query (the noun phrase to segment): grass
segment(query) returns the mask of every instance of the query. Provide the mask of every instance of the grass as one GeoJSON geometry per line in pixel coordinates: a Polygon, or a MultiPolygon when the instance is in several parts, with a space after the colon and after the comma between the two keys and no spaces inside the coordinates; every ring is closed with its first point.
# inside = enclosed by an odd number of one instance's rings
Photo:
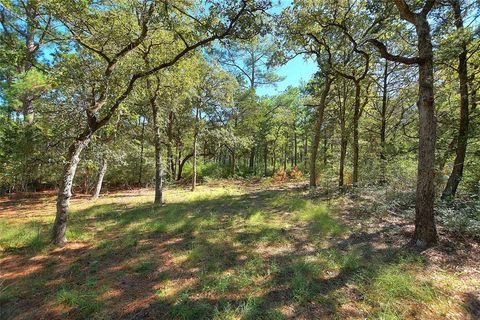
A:
{"type": "Polygon", "coordinates": [[[152,192],[131,192],[103,196],[95,204],[85,199],[74,199],[69,221],[68,238],[71,242],[62,249],[52,247],[48,240],[53,210],[53,198],[44,199],[42,210],[36,210],[34,205],[22,204],[21,209],[29,211],[28,218],[24,218],[21,211],[0,220],[0,243],[1,249],[0,300],[6,318],[28,319],[34,317],[76,319],[138,318],[151,317],[170,319],[284,319],[288,318],[351,319],[359,318],[380,319],[468,319],[470,310],[463,300],[462,294],[471,292],[480,285],[475,279],[438,266],[433,268],[427,258],[384,241],[381,225],[361,207],[361,202],[350,212],[347,196],[323,200],[315,197],[306,189],[268,190],[227,186],[200,186],[196,192],[179,189],[168,190],[166,194],[167,203],[162,206],[151,205],[152,192]]]}

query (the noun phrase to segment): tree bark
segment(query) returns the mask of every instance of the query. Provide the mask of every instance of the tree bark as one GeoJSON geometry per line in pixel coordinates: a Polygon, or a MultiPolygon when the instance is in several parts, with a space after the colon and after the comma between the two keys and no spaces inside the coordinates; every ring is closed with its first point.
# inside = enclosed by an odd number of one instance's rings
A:
{"type": "Polygon", "coordinates": [[[264,176],[266,177],[268,173],[267,171],[268,167],[268,144],[269,143],[265,142],[264,151],[264,176]]]}
{"type": "Polygon", "coordinates": [[[409,65],[415,64],[419,65],[419,77],[418,81],[419,91],[419,99],[417,104],[419,113],[419,143],[417,177],[415,228],[412,243],[419,248],[425,248],[436,244],[438,240],[434,216],[434,200],[435,192],[434,188],[435,174],[436,121],[434,103],[433,51],[430,27],[427,16],[435,4],[435,0],[426,0],[425,4],[420,13],[412,12],[404,0],[394,0],[396,6],[402,19],[409,22],[415,26],[417,38],[418,57],[406,57],[390,54],[384,44],[376,40],[370,40],[384,58],[409,65]]]}
{"type": "MultiPolygon", "coordinates": [[[[344,171],[345,165],[346,153],[348,141],[346,137],[342,137],[341,140],[340,160],[339,173],[339,182],[338,184],[340,188],[344,186],[344,171]]],[[[341,133],[341,135],[345,135],[347,133],[341,133]]]]}
{"type": "Polygon", "coordinates": [[[286,132],[285,138],[284,153],[283,166],[283,170],[285,171],[287,170],[288,154],[287,156],[288,150],[288,132],[286,132]]]}
{"type": "Polygon", "coordinates": [[[359,158],[359,131],[360,109],[360,96],[361,90],[360,81],[355,81],[355,104],[354,108],[353,127],[353,174],[352,181],[354,188],[358,184],[359,158]]]}
{"type": "MultiPolygon", "coordinates": [[[[462,50],[458,57],[458,75],[460,87],[459,89],[460,97],[460,117],[459,130],[457,140],[456,155],[451,173],[441,197],[444,200],[454,198],[459,184],[462,178],[467,147],[469,124],[469,102],[468,81],[467,58],[467,45],[465,41],[462,41],[462,50]]],[[[456,30],[461,31],[463,28],[463,22],[460,4],[458,0],[454,0],[452,3],[452,7],[454,14],[456,30]]]]}
{"type": "Polygon", "coordinates": [[[310,187],[316,187],[316,180],[317,176],[316,167],[316,162],[318,155],[318,150],[321,136],[321,132],[326,104],[326,99],[330,90],[332,80],[327,76],[325,80],[324,88],[322,92],[320,102],[317,107],[316,114],[316,118],[314,130],[314,134],[311,148],[310,169],[310,179],[309,183],[310,187]]]}
{"type": "Polygon", "coordinates": [[[141,146],[140,159],[140,163],[139,174],[138,183],[141,188],[142,185],[143,175],[143,171],[144,151],[144,144],[145,128],[146,120],[144,116],[142,116],[142,122],[141,141],[141,146]]]}
{"type": "Polygon", "coordinates": [[[307,158],[308,150],[308,139],[306,129],[305,132],[303,142],[303,158],[304,166],[306,169],[307,165],[307,161],[308,157],[307,158]]]}
{"type": "Polygon", "coordinates": [[[380,184],[384,184],[386,181],[386,128],[387,116],[388,86],[388,60],[385,58],[385,62],[383,78],[383,85],[381,115],[381,122],[380,137],[381,149],[380,154],[381,168],[382,176],[380,180],[380,184]]]}
{"type": "Polygon", "coordinates": [[[58,192],[56,208],[56,216],[53,227],[52,238],[53,243],[57,245],[62,245],[67,242],[66,233],[68,215],[68,211],[71,195],[72,197],[72,186],[76,171],[80,158],[81,153],[90,141],[91,133],[88,133],[80,136],[80,138],[70,145],[67,156],[67,161],[64,167],[62,178],[58,192]]]}
{"type": "Polygon", "coordinates": [[[416,20],[416,28],[418,39],[418,49],[420,57],[424,58],[424,63],[419,64],[419,99],[418,103],[419,115],[419,152],[417,184],[416,199],[416,207],[415,230],[412,241],[417,247],[424,248],[436,244],[438,240],[434,216],[434,199],[435,191],[434,187],[435,173],[436,122],[434,103],[433,51],[429,24],[426,17],[417,16],[416,20]]]}
{"type": "Polygon", "coordinates": [[[153,117],[153,121],[155,152],[155,192],[154,203],[160,205],[162,204],[163,200],[163,174],[162,159],[161,136],[161,130],[159,122],[158,107],[156,100],[156,95],[150,99],[150,103],[152,108],[153,117]]]}
{"type": "Polygon", "coordinates": [[[294,121],[294,166],[297,166],[298,147],[297,137],[296,124],[294,121]]]}
{"type": "MultiPolygon", "coordinates": [[[[327,162],[328,144],[328,139],[327,132],[325,132],[323,139],[323,164],[325,168],[327,166],[327,162]]],[[[327,131],[327,128],[326,129],[327,131]]]]}
{"type": "Polygon", "coordinates": [[[198,128],[199,110],[198,106],[196,109],[195,128],[193,144],[193,164],[192,183],[191,190],[194,191],[196,186],[197,176],[197,146],[198,128]]]}
{"type": "MultiPolygon", "coordinates": [[[[37,5],[36,1],[29,1],[26,3],[25,10],[27,19],[26,20],[26,26],[25,41],[26,47],[25,56],[25,60],[23,64],[23,69],[22,71],[26,73],[32,69],[33,65],[35,51],[37,50],[37,46],[35,43],[35,34],[34,27],[37,22],[35,21],[37,14],[37,5]]],[[[21,97],[22,105],[22,109],[24,117],[24,122],[25,126],[29,126],[33,124],[35,114],[34,109],[33,102],[34,98],[31,94],[27,94],[21,97]]]]}
{"type": "Polygon", "coordinates": [[[236,157],[235,150],[232,150],[231,153],[231,174],[233,178],[236,174],[236,157]]]}
{"type": "Polygon", "coordinates": [[[175,161],[173,155],[172,147],[173,139],[173,133],[174,115],[172,111],[170,111],[169,114],[169,120],[167,126],[167,136],[168,140],[167,149],[167,163],[169,174],[169,178],[171,181],[175,180],[176,176],[176,170],[175,161]]]}
{"type": "Polygon", "coordinates": [[[249,160],[249,172],[252,173],[255,171],[255,158],[256,148],[257,147],[253,146],[250,151],[249,160]]]}
{"type": "Polygon", "coordinates": [[[102,160],[101,167],[99,172],[97,181],[92,198],[93,201],[97,200],[100,194],[103,182],[103,180],[107,170],[107,160],[104,155],[102,160]]]}

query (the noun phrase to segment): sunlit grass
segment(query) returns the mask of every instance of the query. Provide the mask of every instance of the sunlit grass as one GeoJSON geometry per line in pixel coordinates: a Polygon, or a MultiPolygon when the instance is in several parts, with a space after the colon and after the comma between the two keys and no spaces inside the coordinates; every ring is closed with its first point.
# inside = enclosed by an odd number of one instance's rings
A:
{"type": "Polygon", "coordinates": [[[5,219],[0,219],[0,251],[12,249],[25,247],[34,252],[39,251],[45,244],[44,233],[48,226],[36,221],[27,222],[22,224],[14,223],[10,223],[5,219]]]}
{"type": "MultiPolygon", "coordinates": [[[[33,292],[51,290],[44,298],[51,305],[67,307],[78,318],[92,318],[96,314],[109,315],[118,298],[99,298],[111,287],[116,287],[120,293],[129,288],[122,283],[127,279],[144,284],[147,278],[150,283],[139,291],[153,296],[153,301],[173,319],[276,319],[292,318],[284,312],[293,309],[296,315],[307,318],[349,318],[342,313],[342,305],[353,304],[363,318],[382,319],[406,319],[418,317],[448,317],[461,319],[463,309],[449,293],[453,290],[460,292],[478,284],[446,271],[425,272],[426,261],[420,256],[391,249],[379,250],[372,247],[368,241],[356,244],[345,240],[357,230],[350,229],[337,214],[344,200],[323,201],[308,197],[308,192],[300,190],[248,192],[236,187],[216,187],[200,186],[194,193],[184,189],[168,190],[165,196],[167,202],[161,206],[152,204],[153,193],[104,196],[93,203],[85,199],[73,201],[67,236],[69,240],[85,245],[86,249],[73,255],[67,267],[60,268],[56,259],[48,260],[41,272],[28,275],[16,284],[0,292],[2,302],[23,299],[33,292]],[[421,307],[428,313],[414,313],[421,307]],[[51,289],[43,289],[48,282],[51,289]],[[315,314],[315,309],[325,313],[315,314]]],[[[26,221],[0,220],[0,245],[5,254],[20,249],[32,256],[41,252],[46,255],[55,248],[49,245],[51,218],[43,217],[26,221]]]]}

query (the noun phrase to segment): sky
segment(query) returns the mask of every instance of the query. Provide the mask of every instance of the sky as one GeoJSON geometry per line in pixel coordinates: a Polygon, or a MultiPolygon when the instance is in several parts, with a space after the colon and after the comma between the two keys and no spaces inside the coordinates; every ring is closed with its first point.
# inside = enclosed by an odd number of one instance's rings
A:
{"type": "MultiPolygon", "coordinates": [[[[317,64],[312,60],[305,60],[303,55],[300,55],[291,60],[286,64],[277,69],[277,73],[285,79],[274,86],[264,86],[257,89],[256,93],[260,95],[268,95],[272,96],[284,91],[289,86],[298,86],[303,82],[307,82],[317,70],[317,64]]],[[[276,14],[289,5],[291,5],[292,0],[277,0],[273,2],[273,8],[269,11],[276,14]]]]}
{"type": "Polygon", "coordinates": [[[263,86],[257,89],[257,94],[262,95],[268,95],[272,96],[284,91],[288,86],[299,86],[303,82],[307,82],[313,75],[317,70],[316,63],[312,60],[305,60],[303,56],[297,56],[286,64],[277,69],[277,73],[285,79],[278,83],[274,86],[263,86]]]}

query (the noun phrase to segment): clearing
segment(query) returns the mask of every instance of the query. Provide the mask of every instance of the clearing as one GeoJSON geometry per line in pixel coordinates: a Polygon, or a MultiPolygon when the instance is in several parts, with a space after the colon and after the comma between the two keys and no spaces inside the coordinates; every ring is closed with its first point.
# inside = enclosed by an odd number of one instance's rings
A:
{"type": "Polygon", "coordinates": [[[409,250],[405,246],[413,229],[411,223],[395,213],[379,210],[375,197],[358,191],[354,194],[323,194],[300,185],[254,187],[243,183],[226,183],[202,185],[193,193],[180,187],[169,189],[165,197],[167,203],[161,207],[152,205],[153,193],[147,189],[107,194],[94,203],[79,195],[73,199],[67,238],[71,241],[60,249],[47,244],[54,215],[54,195],[50,193],[36,194],[31,198],[0,199],[0,315],[2,319],[365,319],[480,319],[480,249],[478,243],[470,239],[459,239],[440,228],[441,245],[420,253],[409,250]]]}

